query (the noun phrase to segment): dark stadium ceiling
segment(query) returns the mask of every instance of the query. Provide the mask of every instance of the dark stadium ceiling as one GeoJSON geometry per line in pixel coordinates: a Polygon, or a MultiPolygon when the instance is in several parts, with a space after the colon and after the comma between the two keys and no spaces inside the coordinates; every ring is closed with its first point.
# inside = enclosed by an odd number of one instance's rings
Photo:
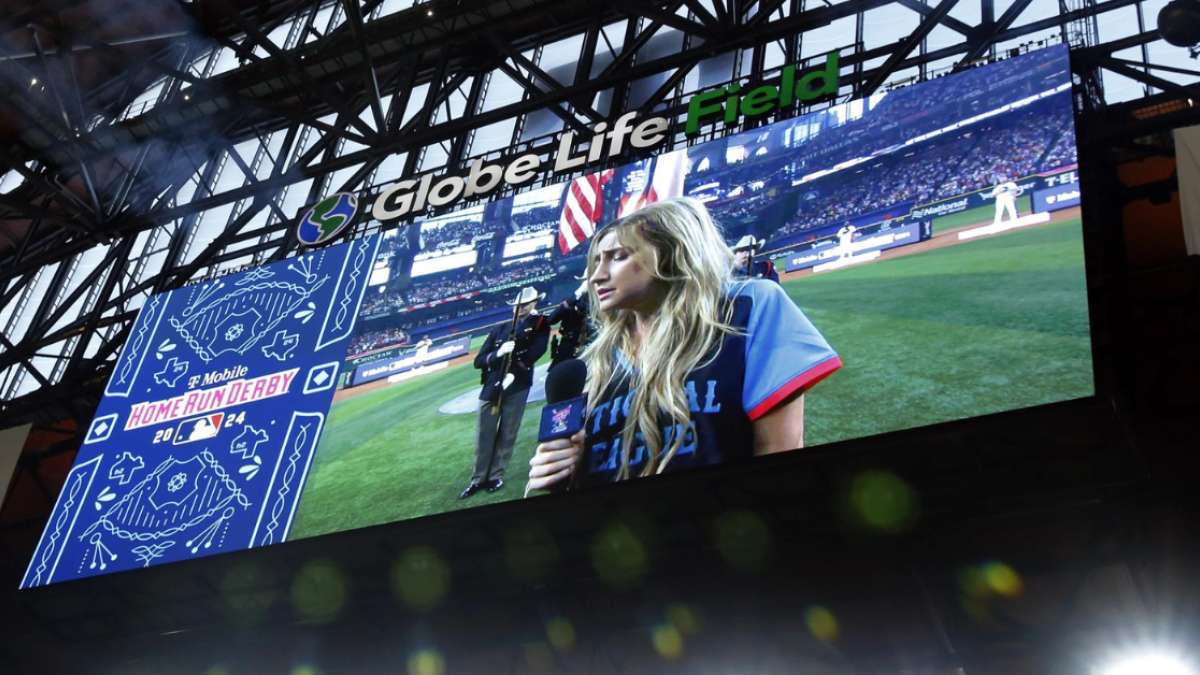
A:
{"type": "Polygon", "coordinates": [[[1069,42],[1080,81],[1076,98],[1080,114],[1106,124],[1081,128],[1083,144],[1116,130],[1161,128],[1197,117],[1189,104],[1200,76],[1185,50],[1162,43],[1153,25],[1161,0],[846,0],[716,0],[414,0],[237,2],[233,0],[59,0],[35,4],[8,2],[0,12],[0,395],[0,421],[84,417],[144,297],[214,272],[295,254],[288,231],[299,209],[334,189],[351,189],[367,197],[400,175],[443,170],[508,147],[551,141],[567,128],[579,130],[617,110],[667,110],[689,92],[836,50],[842,51],[844,96],[852,98],[1049,43],[1069,42]],[[1141,104],[1116,101],[1151,96],[1173,113],[1138,122],[1129,112],[1141,104]]]}

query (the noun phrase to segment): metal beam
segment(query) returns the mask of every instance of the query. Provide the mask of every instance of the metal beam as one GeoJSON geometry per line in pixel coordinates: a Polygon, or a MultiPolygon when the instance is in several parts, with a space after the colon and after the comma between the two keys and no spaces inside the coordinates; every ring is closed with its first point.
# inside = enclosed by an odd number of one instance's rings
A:
{"type": "Polygon", "coordinates": [[[1111,57],[1104,57],[1099,60],[1100,66],[1106,69],[1143,83],[1180,96],[1184,98],[1192,99],[1200,95],[1200,84],[1183,85],[1170,81],[1147,72],[1135,69],[1111,57]]]}
{"type": "MultiPolygon", "coordinates": [[[[969,36],[975,32],[975,28],[949,15],[945,15],[938,21],[944,26],[958,32],[963,35],[969,36]]],[[[896,3],[927,17],[933,13],[933,8],[917,0],[896,0],[896,3]]]]}
{"type": "Polygon", "coordinates": [[[958,2],[958,0],[941,0],[937,7],[925,17],[916,30],[908,36],[867,82],[857,93],[862,97],[869,97],[891,76],[904,61],[924,40],[932,30],[949,12],[958,2]]]}
{"type": "MultiPolygon", "coordinates": [[[[981,26],[980,30],[976,36],[968,40],[969,48],[956,67],[961,68],[981,57],[994,44],[1001,41],[1000,36],[1030,4],[1033,0],[1015,0],[994,24],[981,26]]],[[[1055,24],[1065,25],[1066,21],[1055,24]]]]}

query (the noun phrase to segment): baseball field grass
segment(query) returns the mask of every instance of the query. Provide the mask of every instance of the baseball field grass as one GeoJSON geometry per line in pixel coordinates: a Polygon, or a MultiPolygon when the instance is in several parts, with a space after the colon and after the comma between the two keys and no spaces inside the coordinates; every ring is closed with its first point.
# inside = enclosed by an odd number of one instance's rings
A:
{"type": "MultiPolygon", "coordinates": [[[[806,403],[806,442],[809,446],[1091,395],[1093,386],[1080,220],[1074,219],[787,282],[784,287],[840,354],[846,366],[812,390],[806,403]]],[[[543,404],[529,405],[504,487],[500,492],[456,500],[471,477],[475,416],[438,414],[439,405],[476,387],[479,376],[469,363],[336,403],[331,411],[289,536],[298,538],[520,498],[543,404]]]]}

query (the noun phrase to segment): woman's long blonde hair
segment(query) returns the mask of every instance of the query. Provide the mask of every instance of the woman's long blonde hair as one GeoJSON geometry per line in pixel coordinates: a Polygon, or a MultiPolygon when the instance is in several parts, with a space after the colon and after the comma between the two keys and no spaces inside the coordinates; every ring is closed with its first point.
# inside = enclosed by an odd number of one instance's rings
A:
{"type": "Polygon", "coordinates": [[[707,358],[714,358],[725,333],[734,332],[728,321],[732,305],[725,300],[734,260],[720,229],[702,203],[688,197],[661,200],[597,231],[588,252],[588,280],[598,265],[600,241],[610,232],[666,290],[660,307],[647,322],[639,345],[634,343],[635,317],[630,309],[601,313],[594,286],[589,284],[591,317],[599,333],[582,357],[588,365],[586,387],[589,401],[599,401],[608,388],[627,374],[618,361],[618,350],[634,366],[628,375],[631,398],[621,438],[622,456],[618,479],[628,479],[630,456],[640,432],[650,459],[641,476],[662,472],[684,442],[689,426],[689,401],[684,379],[707,358]],[[666,449],[661,422],[664,415],[680,430],[666,449]]]}

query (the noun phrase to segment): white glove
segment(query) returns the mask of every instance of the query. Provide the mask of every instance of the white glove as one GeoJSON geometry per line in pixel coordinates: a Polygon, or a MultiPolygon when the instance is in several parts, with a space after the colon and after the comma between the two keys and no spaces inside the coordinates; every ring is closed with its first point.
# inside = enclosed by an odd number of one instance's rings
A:
{"type": "Polygon", "coordinates": [[[497,353],[497,357],[503,357],[512,352],[515,348],[515,341],[506,341],[498,348],[497,353]]]}
{"type": "Polygon", "coordinates": [[[515,375],[512,373],[507,373],[503,379],[501,386],[502,390],[506,390],[513,382],[515,379],[515,375]]]}

